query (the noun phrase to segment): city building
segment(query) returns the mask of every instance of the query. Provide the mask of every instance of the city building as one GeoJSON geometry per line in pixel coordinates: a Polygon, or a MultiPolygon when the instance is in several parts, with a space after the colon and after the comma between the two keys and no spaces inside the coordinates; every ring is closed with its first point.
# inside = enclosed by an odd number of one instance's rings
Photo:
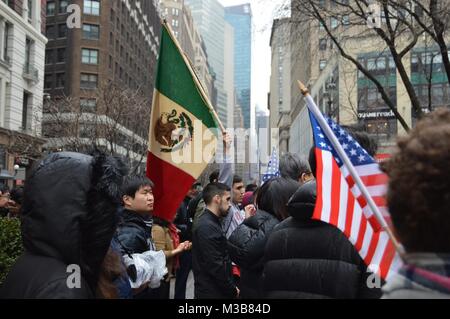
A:
{"type": "Polygon", "coordinates": [[[280,156],[289,150],[290,124],[291,96],[291,49],[290,32],[291,26],[289,17],[282,19],[275,19],[273,22],[270,40],[271,54],[271,60],[270,93],[268,99],[268,108],[270,112],[269,119],[269,124],[270,128],[279,128],[279,131],[273,130],[268,131],[269,134],[276,134],[268,140],[273,140],[276,145],[269,145],[271,150],[275,146],[279,151],[280,156]]]}
{"type": "MultiPolygon", "coordinates": [[[[142,116],[149,117],[154,84],[161,29],[159,5],[156,1],[119,0],[115,1],[85,0],[48,0],[46,6],[46,34],[49,41],[46,48],[45,71],[45,94],[53,100],[69,97],[79,105],[81,112],[100,114],[107,111],[97,104],[97,94],[111,83],[123,89],[136,90],[148,99],[148,108],[142,116]],[[80,25],[72,24],[78,13],[80,17],[80,25]]],[[[47,115],[44,122],[44,134],[49,140],[47,144],[48,149],[60,148],[64,149],[64,142],[52,128],[52,121],[47,115]]],[[[118,130],[130,138],[136,134],[133,127],[124,127],[118,122],[118,130]]],[[[121,155],[128,154],[131,146],[118,142],[121,155]]],[[[137,140],[147,140],[146,136],[138,133],[137,140]]],[[[86,122],[82,129],[86,130],[91,124],[86,122]]],[[[112,119],[106,114],[106,122],[112,119]]]]}
{"type": "Polygon", "coordinates": [[[225,61],[232,60],[224,55],[228,55],[230,50],[226,50],[226,42],[229,42],[232,36],[225,20],[225,10],[218,0],[185,0],[185,4],[190,8],[194,19],[194,23],[198,29],[204,41],[209,64],[212,70],[211,71],[215,80],[215,84],[216,98],[211,101],[216,108],[218,115],[224,126],[228,126],[233,122],[229,118],[229,107],[234,105],[234,89],[231,92],[229,87],[234,88],[234,83],[231,87],[229,81],[230,76],[226,74],[226,71],[235,67],[232,65],[225,65],[225,61]]]}
{"type": "MultiPolygon", "coordinates": [[[[307,110],[296,80],[300,80],[308,85],[312,96],[323,113],[343,125],[357,124],[378,141],[378,153],[382,158],[392,152],[397,136],[405,134],[405,131],[383,99],[374,84],[350,61],[343,57],[327,34],[325,28],[318,21],[303,19],[299,9],[299,1],[293,1],[291,5],[290,32],[291,76],[289,150],[305,156],[312,144],[312,139],[307,110]]],[[[416,121],[409,96],[386,43],[379,37],[371,33],[371,29],[364,25],[352,24],[353,17],[341,15],[341,19],[327,16],[326,23],[327,28],[336,34],[343,45],[347,54],[354,58],[365,68],[374,75],[384,88],[397,110],[409,127],[413,127],[416,121]]],[[[450,107],[450,90],[439,49],[427,34],[419,37],[414,47],[402,57],[402,61],[420,102],[422,111],[428,112],[438,107],[450,107]]],[[[270,106],[271,116],[271,125],[275,125],[278,109],[273,111],[275,101],[271,100],[270,106]]],[[[409,36],[406,32],[403,37],[399,37],[395,43],[400,47],[405,46],[409,36]]],[[[277,94],[278,86],[271,86],[270,96],[277,94]]],[[[272,69],[277,68],[277,59],[272,59],[272,69]]],[[[325,6],[336,6],[331,2],[323,1],[325,6]]]]}
{"type": "Polygon", "coordinates": [[[185,5],[184,0],[161,0],[161,9],[162,15],[167,21],[173,31],[175,36],[179,42],[181,47],[191,62],[195,66],[195,70],[210,100],[213,98],[213,93],[214,79],[211,73],[211,68],[208,61],[205,44],[198,29],[195,24],[189,7],[185,5]]]}
{"type": "Polygon", "coordinates": [[[30,1],[17,0],[15,1],[0,1],[0,170],[0,183],[13,184],[13,179],[18,185],[25,179],[26,171],[41,154],[41,148],[45,141],[41,137],[41,126],[44,76],[45,47],[47,40],[43,34],[45,23],[45,15],[42,9],[45,9],[45,1],[30,1]]]}
{"type": "Polygon", "coordinates": [[[252,41],[252,14],[250,4],[242,4],[244,5],[231,6],[225,8],[225,19],[234,29],[234,84],[238,102],[242,109],[244,120],[244,128],[251,128],[251,89],[252,41]]]}

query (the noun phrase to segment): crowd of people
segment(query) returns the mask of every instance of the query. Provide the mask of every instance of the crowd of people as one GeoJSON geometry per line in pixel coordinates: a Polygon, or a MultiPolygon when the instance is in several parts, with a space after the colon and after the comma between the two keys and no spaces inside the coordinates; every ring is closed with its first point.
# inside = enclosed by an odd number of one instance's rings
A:
{"type": "MultiPolygon", "coordinates": [[[[195,299],[332,298],[450,298],[450,214],[450,110],[437,110],[418,122],[407,136],[399,138],[397,150],[381,167],[389,176],[387,200],[395,234],[405,248],[404,265],[394,277],[380,286],[368,285],[369,277],[373,276],[355,248],[341,231],[332,225],[312,219],[316,200],[316,166],[314,152],[310,152],[308,161],[289,153],[281,155],[279,165],[280,177],[273,177],[259,187],[253,184],[245,185],[241,177],[233,174],[231,162],[226,160],[210,175],[208,184],[193,183],[174,218],[167,218],[166,214],[154,211],[153,181],[144,176],[128,175],[127,167],[117,158],[97,152],[91,155],[65,152],[50,154],[35,166],[24,187],[10,192],[2,189],[0,207],[15,207],[7,214],[20,217],[24,251],[0,288],[0,298],[110,298],[169,299],[170,283],[175,280],[174,299],[185,299],[189,273],[193,271],[195,299]],[[128,262],[147,252],[163,252],[165,264],[165,275],[157,278],[157,286],[138,280],[153,265],[128,262]],[[67,272],[72,265],[79,267],[78,271],[67,272]]],[[[376,152],[376,143],[365,133],[347,126],[348,131],[372,157],[376,152]]],[[[225,150],[230,148],[230,136],[224,135],[225,150]]]]}

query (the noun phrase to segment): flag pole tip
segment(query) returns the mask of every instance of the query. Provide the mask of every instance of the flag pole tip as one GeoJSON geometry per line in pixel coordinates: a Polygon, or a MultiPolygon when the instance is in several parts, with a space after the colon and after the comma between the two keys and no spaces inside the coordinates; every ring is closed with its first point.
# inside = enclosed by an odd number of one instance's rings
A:
{"type": "Polygon", "coordinates": [[[305,96],[308,94],[309,94],[309,92],[307,88],[301,81],[297,80],[301,93],[305,96]]]}

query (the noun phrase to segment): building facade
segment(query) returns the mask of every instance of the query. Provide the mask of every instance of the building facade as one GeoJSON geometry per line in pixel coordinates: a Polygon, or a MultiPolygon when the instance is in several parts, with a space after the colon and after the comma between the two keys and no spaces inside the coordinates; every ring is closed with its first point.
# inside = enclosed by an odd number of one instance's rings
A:
{"type": "Polygon", "coordinates": [[[270,149],[276,147],[279,151],[280,155],[289,151],[290,127],[291,93],[291,47],[290,34],[291,26],[289,17],[282,19],[275,19],[273,22],[270,40],[271,54],[271,61],[270,92],[268,100],[268,108],[270,112],[269,119],[270,128],[278,128],[279,130],[269,130],[268,134],[276,134],[268,140],[273,140],[275,144],[270,144],[270,149]]]}
{"type": "Polygon", "coordinates": [[[0,1],[0,167],[1,171],[0,178],[3,183],[6,178],[10,179],[15,175],[17,184],[25,178],[25,170],[30,167],[33,161],[41,155],[41,146],[45,143],[41,138],[41,128],[44,74],[45,47],[47,40],[42,32],[45,21],[45,15],[42,11],[45,6],[45,1],[0,1]]]}
{"type": "Polygon", "coordinates": [[[195,68],[195,70],[210,100],[212,100],[214,82],[206,51],[206,47],[199,31],[194,22],[191,11],[187,5],[185,5],[184,0],[161,0],[161,9],[162,15],[167,21],[173,31],[175,36],[179,42],[181,47],[195,68]]]}
{"type": "MultiPolygon", "coordinates": [[[[159,5],[156,1],[119,0],[115,1],[85,0],[48,0],[46,6],[46,34],[49,41],[46,49],[45,70],[45,92],[52,100],[69,97],[74,103],[78,103],[80,113],[105,114],[107,122],[116,121],[107,114],[108,105],[98,106],[98,94],[108,95],[107,88],[111,84],[124,90],[129,89],[141,94],[148,99],[148,107],[142,116],[149,119],[156,71],[156,65],[159,49],[161,27],[159,5]],[[79,25],[76,24],[79,15],[79,25]]],[[[52,128],[52,120],[47,116],[44,122],[44,132],[49,141],[47,148],[64,147],[63,142],[52,128]]],[[[124,123],[118,123],[118,129],[129,138],[135,135],[138,140],[147,137],[135,132],[132,126],[125,127],[124,123]]],[[[128,153],[131,146],[117,142],[121,153],[128,153]]],[[[84,125],[84,132],[93,123],[84,125]]]]}
{"type": "Polygon", "coordinates": [[[251,118],[251,67],[252,63],[251,59],[252,49],[252,16],[250,4],[242,4],[244,5],[233,6],[225,8],[225,19],[234,29],[234,84],[237,96],[237,99],[243,111],[244,123],[244,128],[250,128],[251,118]]]}
{"type": "Polygon", "coordinates": [[[224,65],[226,51],[225,46],[226,36],[227,38],[226,31],[225,10],[218,0],[185,0],[185,4],[190,8],[195,24],[199,31],[204,41],[209,64],[212,69],[212,73],[215,80],[216,95],[216,99],[211,101],[216,108],[218,115],[224,126],[228,126],[229,121],[229,107],[234,101],[234,90],[230,91],[226,89],[229,85],[225,84],[226,79],[225,68],[233,68],[233,65],[224,65]]]}
{"type": "MultiPolygon", "coordinates": [[[[298,23],[304,20],[298,11],[299,1],[293,1],[291,8],[291,32],[295,32],[302,40],[292,38],[291,57],[291,110],[290,149],[303,155],[307,153],[312,143],[309,121],[303,98],[298,89],[296,81],[300,80],[308,84],[312,96],[323,113],[344,125],[356,124],[378,141],[378,153],[383,156],[392,152],[397,136],[405,134],[405,131],[372,82],[350,61],[342,57],[332,40],[328,36],[324,27],[317,21],[298,23]]],[[[342,15],[340,20],[329,16],[325,22],[328,29],[337,34],[347,54],[354,58],[380,82],[393,104],[408,126],[412,128],[417,120],[412,109],[410,98],[385,41],[372,33],[371,29],[364,25],[352,23],[354,17],[342,15]]],[[[402,61],[406,72],[413,86],[423,112],[428,112],[438,107],[450,107],[450,90],[439,50],[433,41],[427,35],[421,35],[413,48],[403,56],[402,61]]],[[[396,46],[403,49],[408,43],[410,34],[404,33],[403,37],[396,38],[396,46]]],[[[324,1],[324,6],[333,6],[332,2],[324,1]]]]}

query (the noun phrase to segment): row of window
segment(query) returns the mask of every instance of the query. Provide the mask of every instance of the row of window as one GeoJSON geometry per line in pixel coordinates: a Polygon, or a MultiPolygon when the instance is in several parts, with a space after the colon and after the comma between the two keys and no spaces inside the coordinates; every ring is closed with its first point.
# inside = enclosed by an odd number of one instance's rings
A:
{"type": "MultiPolygon", "coordinates": [[[[329,26],[332,30],[336,29],[339,25],[339,23],[345,27],[350,25],[350,22],[349,15],[344,15],[340,18],[340,22],[338,18],[334,17],[330,17],[330,22],[329,26]]],[[[325,30],[325,29],[324,25],[320,22],[319,23],[319,30],[325,30]]]]}
{"type": "MultiPolygon", "coordinates": [[[[66,48],[59,48],[55,49],[46,49],[46,64],[61,63],[66,63],[66,48]],[[56,56],[56,61],[54,60],[56,56]]],[[[82,63],[86,64],[99,65],[99,50],[95,49],[88,49],[82,48],[82,63]]]]}
{"type": "MultiPolygon", "coordinates": [[[[69,1],[65,0],[61,0],[57,1],[47,1],[46,10],[47,16],[54,16],[56,13],[61,14],[66,14],[68,5],[69,5],[69,1]]],[[[83,13],[88,15],[92,15],[99,16],[100,14],[100,0],[84,0],[83,5],[83,13]]]]}
{"type": "MultiPolygon", "coordinates": [[[[53,74],[46,74],[44,80],[44,88],[49,89],[54,87],[57,88],[65,88],[65,72],[55,73],[55,78],[53,74]],[[53,80],[56,79],[55,86],[52,84],[54,84],[53,80]]],[[[82,73],[80,79],[80,88],[85,89],[96,89],[98,86],[98,75],[94,74],[82,73]]]]}
{"type": "MultiPolygon", "coordinates": [[[[46,25],[46,36],[48,39],[63,38],[67,38],[67,23],[52,25],[46,25]]],[[[83,24],[82,29],[83,39],[92,40],[99,40],[100,36],[100,29],[99,25],[89,24],[83,24]]]]}

